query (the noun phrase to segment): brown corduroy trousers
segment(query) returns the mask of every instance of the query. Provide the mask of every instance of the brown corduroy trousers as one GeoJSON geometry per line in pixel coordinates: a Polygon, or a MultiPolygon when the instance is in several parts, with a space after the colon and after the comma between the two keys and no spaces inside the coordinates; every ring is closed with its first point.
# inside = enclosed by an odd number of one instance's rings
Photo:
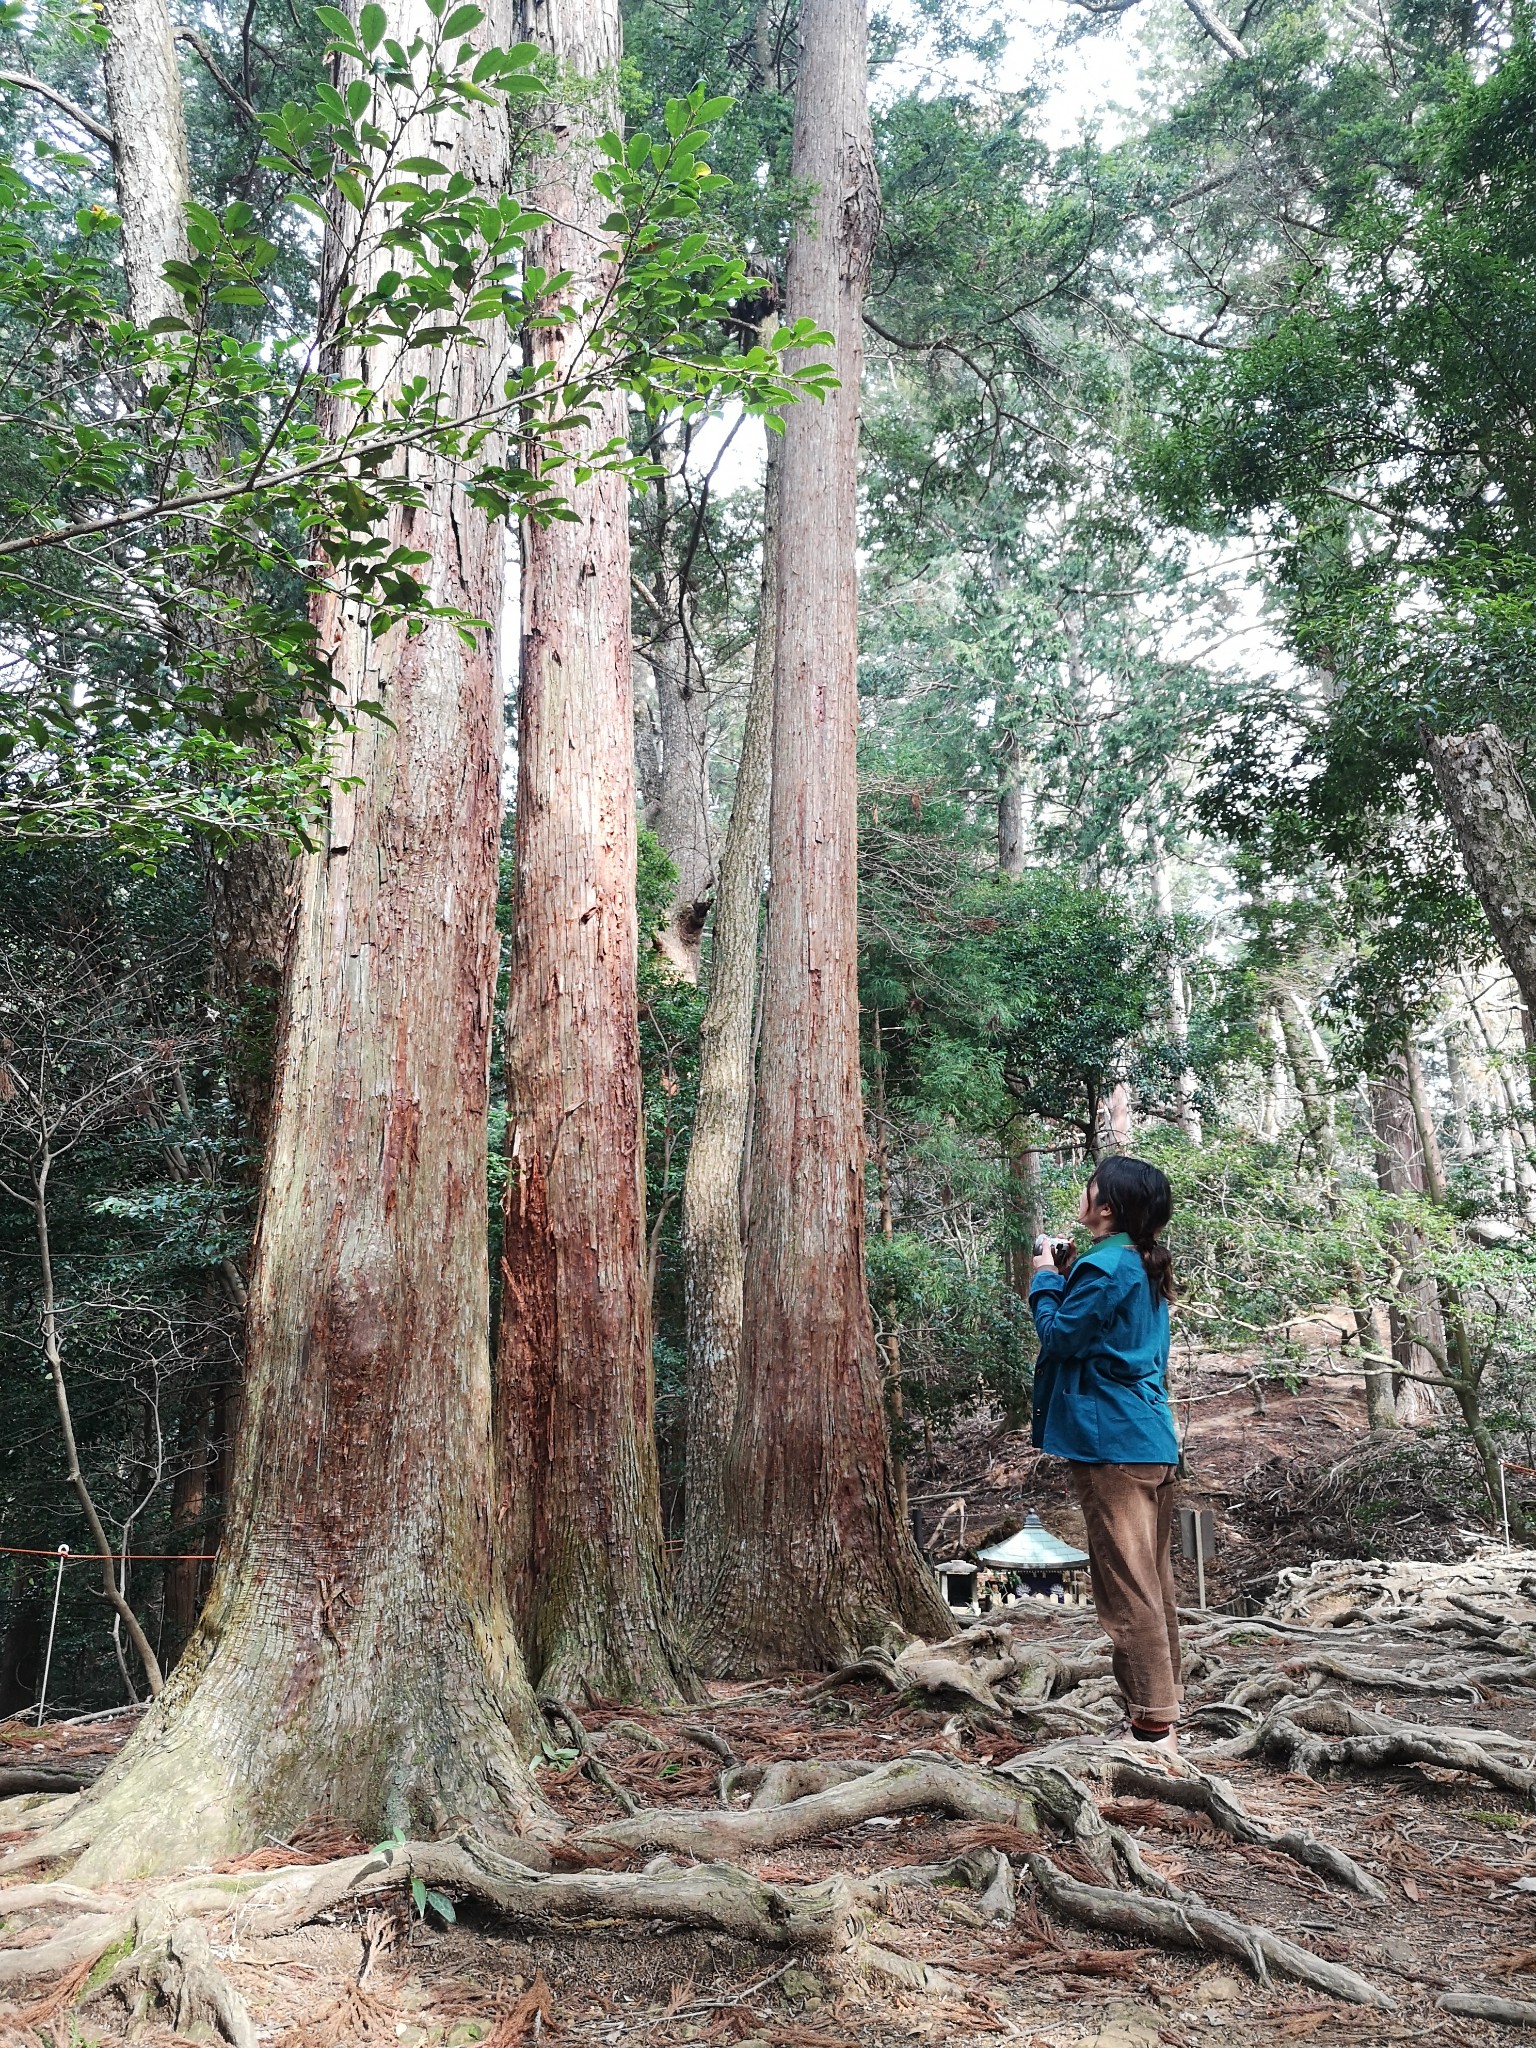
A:
{"type": "Polygon", "coordinates": [[[1154,1724],[1176,1722],[1182,1697],[1180,1644],[1171,1561],[1171,1540],[1175,1467],[1162,1464],[1073,1464],[1071,1470],[1086,1526],[1093,1595],[1100,1620],[1111,1640],[1113,1672],[1132,1718],[1154,1724]]]}

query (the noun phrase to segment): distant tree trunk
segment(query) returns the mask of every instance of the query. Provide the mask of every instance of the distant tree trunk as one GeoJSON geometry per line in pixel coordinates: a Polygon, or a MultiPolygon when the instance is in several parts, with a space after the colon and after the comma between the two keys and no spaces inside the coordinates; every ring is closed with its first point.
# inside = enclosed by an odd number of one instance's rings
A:
{"type": "Polygon", "coordinates": [[[1000,748],[998,814],[998,862],[1000,876],[1017,881],[1024,875],[1026,863],[1027,794],[1023,781],[1019,739],[1016,734],[1009,732],[1003,735],[1000,748]]]}
{"type": "Polygon", "coordinates": [[[45,1577],[30,1560],[16,1560],[7,1606],[5,1631],[0,1638],[0,1721],[13,1716],[36,1702],[42,1669],[44,1620],[48,1597],[45,1577]]]}
{"type": "MultiPolygon", "coordinates": [[[[1505,1504],[1502,1468],[1498,1448],[1483,1411],[1481,1397],[1482,1362],[1478,1357],[1460,1289],[1448,1275],[1438,1273],[1435,1282],[1444,1336],[1444,1377],[1483,1467],[1492,1514],[1497,1518],[1505,1504]]],[[[1427,1193],[1437,1206],[1446,1206],[1449,1194],[1434,1117],[1418,1048],[1409,1035],[1404,1042],[1403,1065],[1423,1162],[1427,1193]]],[[[1511,1534],[1524,1534],[1524,1519],[1517,1505],[1508,1504],[1511,1534]]]]}
{"type": "MultiPolygon", "coordinates": [[[[114,138],[113,155],[129,314],[140,326],[184,313],[179,293],[165,280],[165,265],[188,257],[186,210],[191,194],[184,102],[171,17],[165,0],[104,0],[103,72],[114,138]]],[[[206,883],[212,926],[211,991],[220,1016],[230,1094],[244,1127],[247,1181],[259,1179],[270,1120],[275,1029],[294,898],[294,861],[281,840],[271,835],[208,851],[206,883]]],[[[248,650],[235,650],[236,672],[249,667],[248,650]]]]}
{"type": "MultiPolygon", "coordinates": [[[[1330,1219],[1337,1222],[1344,1212],[1338,1185],[1336,1123],[1330,1074],[1317,1060],[1307,1032],[1305,1012],[1293,991],[1279,996],[1275,1008],[1302,1109],[1308,1142],[1322,1185],[1324,1204],[1330,1219]]],[[[1358,1344],[1362,1357],[1368,1425],[1375,1432],[1397,1428],[1398,1418],[1391,1369],[1377,1360],[1378,1341],[1376,1308],[1370,1297],[1365,1272],[1353,1250],[1346,1255],[1344,1274],[1358,1344]]]]}
{"type": "Polygon", "coordinates": [[[1536,1009],[1536,818],[1515,748],[1496,724],[1488,723],[1465,735],[1429,738],[1427,748],[1436,783],[1470,883],[1481,904],[1528,1011],[1536,1009]]]}
{"type": "MultiPolygon", "coordinates": [[[[525,529],[514,906],[507,1036],[509,1110],[498,1375],[505,1561],[530,1663],[547,1691],[603,1697],[675,1697],[684,1670],[667,1621],[651,1362],[637,997],[636,823],[627,486],[610,472],[581,488],[571,506],[577,517],[525,529]]],[[[575,0],[556,11],[533,3],[525,31],[587,83],[557,115],[552,149],[539,159],[527,203],[554,218],[528,242],[528,264],[572,273],[571,298],[596,299],[606,283],[602,222],[610,210],[591,185],[596,135],[617,122],[618,0],[575,0]]],[[[627,409],[618,393],[590,400],[588,428],[565,438],[571,456],[627,434],[627,409]]],[[[536,351],[559,363],[583,345],[580,324],[537,332],[536,351]]]]}
{"type": "Polygon", "coordinates": [[[180,296],[163,276],[165,263],[188,256],[185,210],[190,194],[188,145],[182,91],[171,19],[166,0],[103,0],[102,14],[107,33],[101,56],[114,141],[113,154],[130,319],[141,326],[183,312],[180,296]]]}
{"type": "Polygon", "coordinates": [[[811,317],[834,334],[839,388],[824,402],[789,409],[782,455],[769,918],[743,1333],[742,1402],[728,1457],[723,1570],[699,1641],[710,1669],[752,1673],[840,1661],[899,1626],[932,1633],[950,1623],[901,1516],[864,1271],[864,1137],[857,1008],[857,464],[862,305],[878,212],[867,108],[866,24],[862,0],[808,0],[802,11],[792,170],[809,201],[790,248],[786,314],[811,317]]]}
{"type": "Polygon", "coordinates": [[[207,1500],[211,1455],[209,1436],[210,1399],[205,1387],[193,1387],[178,1418],[177,1447],[181,1466],[173,1483],[170,1506],[171,1558],[164,1570],[163,1620],[170,1639],[164,1663],[172,1664],[189,1639],[199,1613],[202,1566],[196,1553],[203,1551],[202,1527],[207,1500]],[[177,1545],[186,1546],[187,1556],[175,1555],[177,1545]]]}
{"type": "MultiPolygon", "coordinates": [[[[361,717],[340,740],[324,842],[303,860],[281,1039],[273,1128],[249,1290],[247,1386],[226,1539],[201,1625],[140,1732],[65,1825],[89,1845],[76,1869],[88,1880],[220,1859],[326,1811],[365,1835],[443,1830],[451,1815],[525,1824],[538,1810],[525,1767],[537,1724],[511,1620],[491,1573],[493,1479],[485,1251],[488,1055],[495,968],[502,731],[498,663],[489,637],[468,652],[449,623],[374,640],[358,620],[323,600],[316,620],[345,703],[381,702],[388,718],[361,717]]],[[[440,462],[419,457],[424,506],[391,514],[388,544],[422,551],[430,601],[494,621],[500,607],[504,540],[440,462]]],[[[505,180],[505,116],[488,110],[447,146],[441,118],[414,140],[493,189],[505,180]]],[[[400,367],[446,377],[446,404],[471,413],[497,376],[496,346],[400,367]]],[[[408,43],[417,25],[408,8],[395,29],[408,43]]]]}
{"type": "Polygon", "coordinates": [[[1476,1157],[1480,1149],[1473,1127],[1474,1106],[1472,1078],[1468,1070],[1463,1029],[1458,1025],[1451,1025],[1444,1031],[1443,1046],[1455,1112],[1454,1127],[1455,1152],[1459,1161],[1467,1161],[1476,1157]]]}
{"type": "MultiPolygon", "coordinates": [[[[1440,1412],[1434,1389],[1411,1375],[1433,1378],[1439,1374],[1434,1354],[1422,1341],[1443,1350],[1444,1334],[1434,1281],[1422,1271],[1425,1249],[1422,1232],[1407,1224],[1397,1234],[1396,1254],[1404,1270],[1389,1310],[1393,1354],[1398,1359],[1397,1409],[1400,1420],[1413,1427],[1440,1412]]],[[[1376,1144],[1377,1183],[1382,1193],[1394,1197],[1426,1193],[1423,1156],[1419,1144],[1405,1070],[1400,1059],[1369,1085],[1376,1144]]]]}
{"type": "Polygon", "coordinates": [[[1005,1275],[1009,1285],[1022,1301],[1028,1301],[1035,1239],[1044,1231],[1042,1180],[1039,1149],[1029,1141],[1028,1130],[1014,1130],[1008,1140],[1008,1238],[1004,1253],[1005,1275]]]}
{"type": "Polygon", "coordinates": [[[1168,1020],[1178,1065],[1177,1089],[1177,1120],[1184,1135],[1196,1146],[1202,1141],[1202,1123],[1197,1101],[1197,1081],[1188,1064],[1189,1038],[1189,1008],[1183,968],[1178,956],[1171,877],[1166,852],[1160,838],[1154,835],[1151,846],[1154,888],[1158,918],[1167,936],[1168,1020]]]}
{"type": "Polygon", "coordinates": [[[702,940],[715,873],[715,842],[709,802],[709,687],[686,621],[688,595],[668,491],[669,477],[652,483],[647,500],[658,565],[652,592],[653,617],[644,650],[655,692],[659,754],[655,799],[646,817],[677,869],[676,895],[667,919],[656,935],[655,945],[683,980],[698,983],[702,940]]]}
{"type": "Polygon", "coordinates": [[[764,494],[763,552],[757,634],[742,746],[713,915],[707,1005],[702,1024],[697,1108],[684,1181],[682,1238],[687,1329],[687,1428],[684,1544],[678,1580],[678,1608],[686,1622],[703,1613],[721,1560],[726,1452],[736,1413],[740,1375],[744,1262],[740,1184],[753,1084],[755,1003],[762,885],[767,861],[773,737],[774,634],[777,580],[778,444],[770,435],[764,494]]]}

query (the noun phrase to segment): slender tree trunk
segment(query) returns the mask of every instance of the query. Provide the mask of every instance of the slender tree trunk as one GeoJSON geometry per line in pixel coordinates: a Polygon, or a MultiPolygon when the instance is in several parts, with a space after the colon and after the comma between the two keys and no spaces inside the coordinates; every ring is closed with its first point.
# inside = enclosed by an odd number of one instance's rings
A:
{"type": "Polygon", "coordinates": [[[686,621],[688,595],[668,487],[672,478],[655,479],[646,500],[658,566],[652,593],[654,614],[644,650],[655,693],[659,755],[655,800],[646,817],[677,869],[676,894],[666,923],[656,935],[656,946],[681,978],[695,985],[699,978],[702,938],[715,878],[715,840],[709,801],[709,688],[686,621]]]}
{"type": "MultiPolygon", "coordinates": [[[[139,325],[183,314],[182,300],[163,275],[167,263],[188,258],[186,210],[190,197],[189,154],[182,87],[167,0],[104,0],[103,72],[114,137],[113,156],[129,313],[139,325]]],[[[229,1089],[245,1130],[245,1179],[258,1180],[270,1124],[273,1048],[294,897],[294,862],[284,843],[274,836],[248,839],[207,854],[206,887],[212,926],[211,991],[220,1016],[229,1089]]],[[[238,682],[244,650],[233,650],[238,682]]]]}
{"type": "Polygon", "coordinates": [[[1024,875],[1026,862],[1027,794],[1023,781],[1019,739],[1015,733],[1004,733],[1000,748],[998,814],[998,862],[1000,876],[1017,881],[1024,875]]]}
{"type": "MultiPolygon", "coordinates": [[[[1330,1219],[1337,1222],[1344,1211],[1338,1185],[1336,1122],[1329,1074],[1316,1058],[1302,1005],[1289,994],[1279,997],[1275,1006],[1302,1109],[1307,1136],[1322,1185],[1324,1204],[1330,1219]]],[[[1362,1361],[1368,1424],[1372,1431],[1385,1431],[1399,1426],[1390,1367],[1374,1361],[1378,1348],[1377,1318],[1362,1265],[1351,1250],[1345,1262],[1345,1280],[1362,1361]]]]}
{"type": "MultiPolygon", "coordinates": [[[[1498,1449],[1481,1407],[1481,1368],[1459,1287],[1447,1276],[1437,1275],[1436,1288],[1445,1338],[1446,1379],[1483,1468],[1492,1514],[1499,1517],[1503,1503],[1502,1470],[1498,1449]]],[[[1448,1189],[1433,1111],[1418,1049],[1410,1036],[1405,1039],[1403,1061],[1423,1161],[1427,1193],[1438,1207],[1447,1205],[1448,1189]]],[[[1516,1505],[1509,1504],[1511,1534],[1524,1535],[1524,1520],[1516,1505]]]]}
{"type": "Polygon", "coordinates": [[[1536,817],[1514,745],[1498,726],[1488,723],[1463,736],[1429,738],[1427,748],[1436,783],[1472,889],[1478,898],[1528,1010],[1536,1010],[1536,817]]]}
{"type": "Polygon", "coordinates": [[[1196,1077],[1188,1065],[1189,1024],[1188,998],[1182,965],[1178,956],[1171,876],[1166,851],[1159,836],[1154,836],[1151,844],[1154,890],[1158,918],[1167,936],[1168,1020],[1178,1062],[1177,1109],[1179,1127],[1192,1144],[1200,1145],[1203,1133],[1198,1105],[1196,1077]]]}
{"type": "Polygon", "coordinates": [[[1005,1276],[1009,1285],[1021,1301],[1027,1302],[1033,1270],[1033,1246],[1044,1229],[1042,1180],[1039,1149],[1029,1141],[1028,1129],[1011,1133],[1008,1143],[1009,1202],[1008,1207],[1009,1238],[1005,1248],[1005,1276]]]}
{"type": "Polygon", "coordinates": [[[856,991],[857,469],[862,306],[878,212],[867,108],[866,25],[862,0],[806,0],[792,158],[796,182],[810,196],[788,256],[787,315],[808,315],[834,334],[839,388],[822,404],[790,408],[782,453],[769,921],[745,1299],[741,1409],[729,1448],[723,1571],[699,1642],[710,1668],[750,1673],[839,1661],[899,1626],[930,1632],[949,1626],[944,1608],[901,1517],[864,1272],[864,1140],[856,991]]]}
{"type": "Polygon", "coordinates": [[[188,256],[185,210],[190,193],[188,146],[182,92],[171,19],[166,0],[103,0],[102,14],[107,33],[103,51],[103,70],[114,140],[113,152],[130,318],[141,326],[183,312],[180,297],[164,278],[164,264],[188,256]]]}
{"type": "Polygon", "coordinates": [[[197,1618],[202,1566],[195,1553],[204,1547],[200,1539],[207,1498],[211,1455],[209,1436],[210,1401],[206,1388],[194,1387],[183,1404],[177,1430],[180,1469],[173,1483],[170,1508],[171,1546],[186,1545],[192,1554],[172,1557],[164,1571],[164,1621],[170,1637],[169,1663],[173,1663],[190,1637],[197,1618]]]}
{"type": "Polygon", "coordinates": [[[7,1597],[6,1626],[0,1641],[0,1722],[21,1712],[37,1700],[43,1660],[43,1633],[47,1602],[44,1577],[29,1560],[14,1560],[14,1569],[7,1597]]]}
{"type": "MultiPolygon", "coordinates": [[[[226,1539],[203,1620],[143,1729],[66,1825],[89,1845],[77,1868],[89,1879],[218,1859],[326,1810],[373,1839],[390,1832],[441,1832],[452,1815],[524,1825],[538,1814],[525,1769],[537,1718],[521,1669],[515,1630],[491,1570],[493,1480],[485,1257],[488,1054],[495,967],[502,730],[498,667],[489,635],[469,651],[448,623],[378,639],[327,600],[316,622],[346,704],[382,703],[340,738],[324,843],[302,861],[268,1161],[249,1291],[247,1384],[226,1539]]],[[[500,611],[504,539],[434,458],[416,457],[425,504],[390,515],[389,545],[421,550],[431,602],[494,621],[500,611]]],[[[505,179],[506,119],[489,109],[448,143],[441,118],[406,147],[429,145],[484,187],[505,179]]],[[[470,413],[498,375],[495,334],[451,364],[445,402],[470,413]]],[[[416,26],[408,10],[395,29],[408,42],[416,26]]],[[[442,369],[406,359],[398,374],[442,369]]]]}
{"type": "Polygon", "coordinates": [[[122,1587],[115,1555],[82,1472],[64,1368],[53,1271],[48,1191],[52,1159],[46,1145],[38,1160],[33,1183],[34,1224],[40,1271],[40,1330],[44,1360],[51,1377],[66,1460],[66,1478],[85,1519],[101,1566],[102,1594],[126,1633],[141,1663],[152,1696],[161,1694],[163,1681],[158,1660],[122,1587]]]}
{"type": "MultiPolygon", "coordinates": [[[[1440,1412],[1434,1389],[1421,1382],[1438,1374],[1434,1350],[1443,1350],[1444,1333],[1434,1281],[1422,1271],[1425,1249],[1422,1233],[1409,1223],[1397,1229],[1395,1251],[1403,1270],[1389,1310],[1393,1354],[1398,1360],[1397,1406],[1400,1420],[1413,1427],[1440,1412]]],[[[1416,1131],[1406,1072],[1400,1059],[1369,1085],[1376,1142],[1377,1183],[1382,1193],[1395,1198],[1426,1192],[1423,1158],[1416,1131]]]]}
{"type": "Polygon", "coordinates": [[[754,1020],[762,884],[766,865],[772,764],[774,637],[777,580],[778,444],[770,435],[765,481],[763,551],[757,635],[740,760],[713,916],[706,1011],[702,1022],[698,1100],[684,1182],[682,1239],[687,1330],[688,1429],[686,1454],[684,1544],[678,1582],[678,1610],[690,1622],[705,1610],[722,1555],[726,1452],[736,1413],[740,1375],[744,1262],[740,1185],[753,1086],[754,1020]]]}
{"type": "MultiPolygon", "coordinates": [[[[525,529],[514,916],[507,1032],[509,1107],[498,1380],[504,1542],[508,1583],[531,1666],[547,1691],[608,1697],[672,1697],[683,1674],[665,1610],[647,1280],[637,991],[636,822],[627,497],[624,481],[606,472],[576,494],[573,519],[525,529]]],[[[528,202],[553,219],[529,240],[528,263],[572,275],[571,298],[596,299],[609,276],[602,225],[609,209],[591,185],[596,135],[616,124],[620,30],[617,0],[576,0],[557,10],[532,4],[526,30],[584,82],[557,117],[552,150],[541,158],[528,202]]],[[[589,427],[566,441],[571,458],[627,433],[624,399],[611,393],[588,403],[589,427]]],[[[535,347],[559,364],[583,345],[581,322],[539,332],[535,347]]]]}

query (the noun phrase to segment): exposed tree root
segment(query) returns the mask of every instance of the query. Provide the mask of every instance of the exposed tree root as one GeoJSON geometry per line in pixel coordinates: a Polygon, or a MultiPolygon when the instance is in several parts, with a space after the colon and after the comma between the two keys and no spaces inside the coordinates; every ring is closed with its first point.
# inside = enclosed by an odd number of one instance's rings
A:
{"type": "Polygon", "coordinates": [[[1220,1748],[1231,1756],[1261,1755],[1268,1761],[1306,1776],[1321,1777],[1345,1770],[1382,1770],[1414,1764],[1469,1773],[1506,1791],[1529,1797],[1536,1794],[1536,1773],[1497,1753],[1502,1745],[1483,1742],[1480,1732],[1421,1727],[1355,1708],[1337,1699],[1285,1702],[1260,1725],[1220,1748]]]}
{"type": "Polygon", "coordinates": [[[76,1793],[92,1781],[96,1773],[79,1767],[22,1765],[0,1767],[0,1798],[39,1793],[76,1793]]]}
{"type": "MultiPolygon", "coordinates": [[[[1245,1810],[1229,1783],[1202,1770],[1183,1757],[1176,1763],[1130,1747],[1090,1750],[1060,1745],[1046,1755],[1111,1794],[1151,1797],[1177,1807],[1204,1813],[1221,1832],[1240,1845],[1264,1848],[1286,1856],[1352,1890],[1375,1900],[1386,1900],[1387,1889],[1343,1851],[1296,1830],[1272,1831],[1245,1810]]],[[[1028,1771],[1040,1768],[1038,1759],[1027,1759],[1019,1769],[1003,1765],[1005,1773],[1029,1783],[1028,1771]]]]}
{"type": "Polygon", "coordinates": [[[627,1790],[621,1786],[596,1755],[586,1729],[571,1704],[542,1693],[538,1704],[548,1720],[558,1719],[568,1730],[581,1758],[584,1773],[612,1796],[628,1816],[639,1811],[638,1804],[627,1790]]]}
{"type": "Polygon", "coordinates": [[[1287,1673],[1311,1672],[1376,1691],[1392,1691],[1421,1696],[1465,1695],[1476,1699],[1487,1691],[1529,1687],[1536,1679],[1536,1662],[1470,1665],[1465,1663],[1419,1675],[1388,1665],[1317,1652],[1289,1662],[1284,1668],[1287,1673]]]}
{"type": "Polygon", "coordinates": [[[151,1910],[139,1916],[135,1949],[82,2004],[86,2006],[116,1994],[128,2006],[131,2026],[143,2020],[156,2008],[163,2008],[178,2034],[191,2034],[194,2028],[213,2030],[235,2048],[257,2048],[257,2037],[244,2002],[214,1966],[207,1936],[196,1920],[166,1921],[151,1910]]]}
{"type": "Polygon", "coordinates": [[[960,1819],[998,1822],[1033,1833],[1037,1825],[1030,1796],[994,1773],[923,1759],[903,1759],[867,1770],[841,1784],[831,1785],[780,1806],[721,1813],[686,1810],[653,1810],[583,1831],[577,1846],[623,1847],[635,1850],[665,1849],[712,1858],[771,1851],[872,1819],[930,1808],[960,1819]]]}
{"type": "Polygon", "coordinates": [[[1483,2019],[1511,2026],[1536,2028],[1536,2003],[1511,2000],[1479,1994],[1450,1992],[1441,1996],[1437,2002],[1442,2010],[1458,2016],[1483,2019]]]}
{"type": "Polygon", "coordinates": [[[53,1796],[34,1794],[15,1795],[0,1802],[0,1836],[49,1829],[64,1819],[79,1802],[79,1794],[53,1796]]]}
{"type": "Polygon", "coordinates": [[[1395,2010],[1394,2001],[1353,1970],[1318,1957],[1263,1928],[1223,1915],[1186,1893],[1152,1897],[1084,1884],[1060,1871],[1046,1856],[1032,1852],[1026,1862],[1043,1899],[1060,1914],[1100,1930],[1129,1934],[1168,1946],[1193,1948],[1231,1955],[1244,1961],[1261,1982],[1268,1982],[1271,1970],[1348,2002],[1387,2011],[1395,2010]]]}
{"type": "Polygon", "coordinates": [[[964,1887],[976,1895],[975,1917],[977,1924],[1010,1925],[1016,1914],[1016,1886],[1013,1870],[1005,1854],[995,1848],[973,1850],[942,1864],[895,1866],[854,1882],[853,1891],[860,1903],[881,1914],[887,1909],[893,1892],[913,1886],[940,1888],[964,1887]]]}

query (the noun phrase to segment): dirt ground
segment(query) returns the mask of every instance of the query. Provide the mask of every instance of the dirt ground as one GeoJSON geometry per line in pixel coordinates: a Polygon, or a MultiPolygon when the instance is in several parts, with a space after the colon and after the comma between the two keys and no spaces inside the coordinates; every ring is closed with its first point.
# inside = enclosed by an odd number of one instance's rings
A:
{"type": "MultiPolygon", "coordinates": [[[[1148,1799],[1123,1799],[1104,1810],[1138,1839],[1154,1869],[1221,1909],[1359,1970],[1396,2002],[1391,2013],[1350,2007],[1281,1979],[1261,1984],[1238,1962],[1092,1932],[1045,1912],[1025,1874],[1013,1925],[985,1925],[968,1896],[918,1885],[896,1890],[877,1934],[882,1946],[943,1972],[944,1987],[913,1993],[856,1974],[851,1966],[659,1926],[586,1925],[566,1936],[527,1938],[467,1904],[453,1926],[418,1918],[406,1902],[351,1908],[281,1939],[242,1939],[238,1916],[209,1924],[215,1959],[249,2006],[263,2048],[332,2048],[357,2041],[504,2048],[525,2041],[803,2048],[1014,2042],[1029,2048],[1179,2048],[1431,2041],[1453,2048],[1513,2039],[1507,2027],[1449,2015],[1436,2002],[1448,1988],[1536,2001],[1536,1818],[1525,1801],[1459,1772],[1416,1766],[1315,1781],[1209,1753],[1210,1732],[1193,1726],[1190,1754],[1228,1779],[1250,1813],[1335,1843],[1386,1883],[1383,1904],[1343,1891],[1280,1853],[1236,1845],[1202,1816],[1148,1799]]],[[[1282,1564],[1310,1564],[1340,1532],[1317,1502],[1384,1497],[1390,1511],[1373,1522],[1342,1516],[1354,1552],[1465,1558],[1490,1539],[1465,1517],[1375,1479],[1352,1492],[1331,1478],[1363,1455],[1363,1391],[1321,1347],[1308,1375],[1255,1414],[1251,1366],[1227,1356],[1186,1371],[1192,1495],[1217,1510],[1220,1552],[1207,1593],[1235,1616],[1194,1659],[1190,1690],[1284,1667],[1318,1642],[1240,1623],[1282,1564]]],[[[686,1730],[707,1727],[745,1764],[791,1757],[889,1759],[917,1751],[986,1764],[1041,1746],[938,1703],[862,1681],[817,1693],[801,1678],[766,1687],[713,1686],[709,1707],[678,1716],[594,1707],[582,1715],[607,1768],[641,1805],[718,1805],[720,1759],[686,1730]]],[[[966,1546],[1017,1525],[1028,1505],[1068,1538],[1077,1530],[1059,1473],[1018,1438],[976,1426],[911,1475],[914,1503],[926,1528],[963,1498],[966,1546]]],[[[1030,1838],[922,1814],[873,1822],[744,1863],[773,1883],[942,1861],[968,1845],[1023,1852],[1030,1838]]],[[[1342,1685],[1341,1696],[1409,1723],[1503,1731],[1536,1752],[1531,1689],[1502,1692],[1486,1682],[1431,1694],[1342,1685]]],[[[49,2003],[0,2009],[0,2042],[33,2048],[81,2048],[129,2039],[122,2010],[97,2002],[82,2021],[49,2003]]],[[[13,1723],[0,1731],[0,1759],[103,1760],[132,1729],[129,1715],[36,1733],[13,1723]]],[[[614,1799],[553,1743],[542,1781],[551,1803],[574,1824],[612,1816],[614,1799]]],[[[1099,1636],[1092,1609],[1026,1603],[1009,1619],[1050,1647],[1081,1655],[1099,1636]]],[[[293,1841],[258,1852],[274,1866],[363,1847],[320,1820],[293,1841]]],[[[1422,1672],[1425,1647],[1406,1640],[1371,1659],[1422,1672]]],[[[1051,1842],[1058,1868],[1091,1879],[1076,1850],[1051,1842]]],[[[187,2038],[151,2025],[130,2038],[162,2045],[187,2038]]],[[[957,1509],[943,1528],[962,1547],[957,1509]]]]}

